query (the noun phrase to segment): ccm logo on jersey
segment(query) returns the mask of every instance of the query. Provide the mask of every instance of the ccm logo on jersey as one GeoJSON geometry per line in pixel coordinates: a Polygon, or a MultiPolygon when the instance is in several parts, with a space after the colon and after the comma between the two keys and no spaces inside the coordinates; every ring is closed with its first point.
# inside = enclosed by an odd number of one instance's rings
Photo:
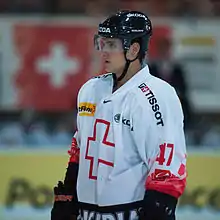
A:
{"type": "MultiPolygon", "coordinates": [[[[126,119],[127,118],[122,117],[122,122],[125,126],[126,125],[130,127],[130,120],[126,119]]],[[[118,123],[119,123],[121,118],[121,114],[116,114],[114,117],[115,122],[118,123]]]]}
{"type": "Polygon", "coordinates": [[[142,83],[142,84],[138,86],[140,90],[144,93],[147,98],[149,102],[149,103],[152,107],[153,112],[155,112],[155,117],[157,121],[157,125],[165,126],[164,125],[162,114],[160,111],[160,107],[158,103],[157,105],[157,100],[155,96],[148,86],[144,83],[142,83]]]}
{"type": "Polygon", "coordinates": [[[96,104],[91,103],[87,102],[81,102],[83,103],[79,103],[78,112],[80,117],[81,116],[94,116],[96,109],[96,104]]]}

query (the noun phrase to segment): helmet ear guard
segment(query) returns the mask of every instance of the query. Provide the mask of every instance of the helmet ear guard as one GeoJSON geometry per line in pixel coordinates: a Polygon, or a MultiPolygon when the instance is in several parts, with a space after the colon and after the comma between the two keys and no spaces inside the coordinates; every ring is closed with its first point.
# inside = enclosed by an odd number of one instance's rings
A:
{"type": "Polygon", "coordinates": [[[145,35],[140,35],[142,36],[138,36],[134,38],[130,39],[125,38],[121,39],[123,43],[123,47],[125,51],[129,50],[130,46],[134,43],[136,42],[139,43],[140,47],[140,51],[141,53],[145,53],[148,49],[148,45],[150,38],[149,36],[145,35]]]}

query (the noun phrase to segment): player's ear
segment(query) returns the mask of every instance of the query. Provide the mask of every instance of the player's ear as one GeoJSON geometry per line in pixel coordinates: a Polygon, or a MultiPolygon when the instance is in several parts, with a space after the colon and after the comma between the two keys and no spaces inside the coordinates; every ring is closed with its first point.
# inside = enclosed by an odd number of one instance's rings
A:
{"type": "Polygon", "coordinates": [[[132,44],[126,54],[126,56],[128,60],[132,60],[136,58],[137,57],[140,50],[140,46],[139,43],[136,42],[132,44]]]}

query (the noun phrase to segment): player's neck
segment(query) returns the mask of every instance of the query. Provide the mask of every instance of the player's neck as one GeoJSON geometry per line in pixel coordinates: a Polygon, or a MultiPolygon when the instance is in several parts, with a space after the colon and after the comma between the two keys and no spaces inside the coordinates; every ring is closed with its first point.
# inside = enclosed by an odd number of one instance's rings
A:
{"type": "Polygon", "coordinates": [[[117,82],[117,85],[115,89],[116,90],[122,86],[124,84],[130,79],[138,72],[141,70],[141,65],[139,61],[136,62],[136,61],[132,63],[131,63],[125,76],[122,80],[117,82]]]}

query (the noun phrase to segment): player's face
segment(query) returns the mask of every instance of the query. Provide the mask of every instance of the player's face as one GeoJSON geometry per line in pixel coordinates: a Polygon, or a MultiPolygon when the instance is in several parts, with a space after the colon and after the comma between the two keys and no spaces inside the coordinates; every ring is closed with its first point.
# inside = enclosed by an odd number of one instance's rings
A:
{"type": "Polygon", "coordinates": [[[117,72],[120,75],[123,70],[125,65],[125,61],[124,54],[123,52],[102,52],[102,57],[104,65],[105,71],[115,73],[117,76],[117,72]]]}
{"type": "Polygon", "coordinates": [[[122,42],[120,39],[110,38],[104,38],[99,36],[95,36],[95,47],[101,54],[104,65],[105,70],[108,72],[119,73],[123,70],[125,63],[124,52],[122,44],[122,42]]]}

